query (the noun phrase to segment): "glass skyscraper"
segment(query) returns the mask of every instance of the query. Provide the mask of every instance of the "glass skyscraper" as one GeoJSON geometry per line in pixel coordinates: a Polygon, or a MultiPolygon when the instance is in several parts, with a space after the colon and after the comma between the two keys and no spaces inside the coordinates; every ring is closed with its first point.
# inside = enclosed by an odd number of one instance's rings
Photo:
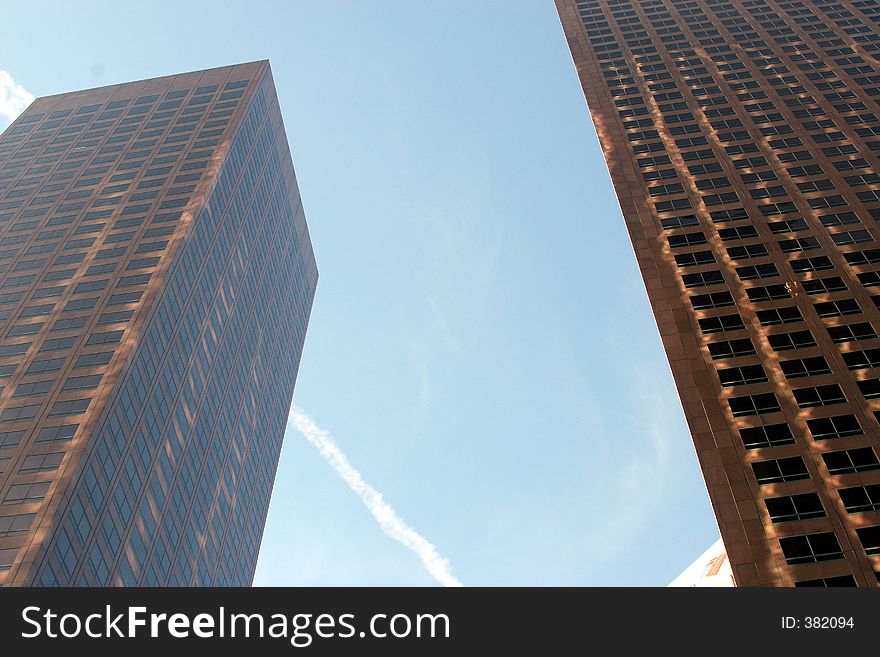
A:
{"type": "Polygon", "coordinates": [[[555,0],[612,179],[684,409],[736,583],[741,586],[878,586],[880,551],[880,159],[880,1],[871,0],[555,0]]]}
{"type": "Polygon", "coordinates": [[[38,98],[0,137],[0,585],[249,585],[252,579],[318,275],[269,65],[264,61],[38,98]]]}

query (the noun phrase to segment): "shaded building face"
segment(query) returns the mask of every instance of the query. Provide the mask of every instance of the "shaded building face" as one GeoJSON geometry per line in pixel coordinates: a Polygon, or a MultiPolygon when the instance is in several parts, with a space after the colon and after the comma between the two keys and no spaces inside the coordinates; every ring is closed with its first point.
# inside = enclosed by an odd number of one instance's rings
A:
{"type": "Polygon", "coordinates": [[[556,0],[556,4],[623,213],[682,402],[736,582],[739,586],[877,586],[880,567],[880,337],[880,228],[880,60],[880,2],[828,0],[556,0]]]}
{"type": "Polygon", "coordinates": [[[0,137],[0,559],[0,585],[248,585],[252,579],[317,278],[317,273],[268,61],[258,62],[39,98],[0,137]]]}

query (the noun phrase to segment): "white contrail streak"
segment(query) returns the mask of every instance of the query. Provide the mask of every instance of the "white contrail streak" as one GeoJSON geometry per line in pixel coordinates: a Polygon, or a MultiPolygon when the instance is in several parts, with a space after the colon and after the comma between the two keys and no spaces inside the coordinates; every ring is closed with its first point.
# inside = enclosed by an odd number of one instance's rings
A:
{"type": "Polygon", "coordinates": [[[16,119],[21,112],[34,100],[34,96],[20,85],[16,83],[11,75],[7,71],[0,69],[0,124],[10,123],[16,119]]]}
{"type": "Polygon", "coordinates": [[[448,560],[441,556],[432,544],[407,524],[371,485],[364,481],[360,473],[352,467],[344,453],[340,450],[327,432],[317,426],[311,418],[301,409],[294,405],[289,415],[288,424],[304,435],[309,442],[316,447],[325,459],[348,485],[360,498],[379,524],[386,535],[402,544],[417,555],[430,575],[442,585],[450,587],[462,586],[461,582],[453,575],[448,560]]]}

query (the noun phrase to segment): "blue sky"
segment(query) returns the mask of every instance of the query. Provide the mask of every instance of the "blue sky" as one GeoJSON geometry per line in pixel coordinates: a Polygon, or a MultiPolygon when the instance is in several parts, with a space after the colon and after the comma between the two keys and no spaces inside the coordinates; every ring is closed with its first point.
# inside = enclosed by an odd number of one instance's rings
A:
{"type": "MultiPolygon", "coordinates": [[[[552,1],[216,2],[36,2],[8,4],[3,11],[0,69],[36,96],[258,59],[270,58],[321,275],[294,398],[402,518],[435,545],[464,585],[665,585],[717,539],[717,529],[642,282],[552,1]]],[[[414,554],[389,537],[313,445],[289,428],[278,472],[255,583],[263,585],[434,585],[435,581],[414,554]]]]}

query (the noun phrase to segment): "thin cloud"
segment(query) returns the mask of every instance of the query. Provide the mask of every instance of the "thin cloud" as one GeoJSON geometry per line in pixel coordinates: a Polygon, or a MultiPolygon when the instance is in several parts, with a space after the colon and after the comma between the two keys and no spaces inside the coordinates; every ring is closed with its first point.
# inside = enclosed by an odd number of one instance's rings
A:
{"type": "Polygon", "coordinates": [[[360,473],[352,467],[344,453],[340,450],[327,432],[317,426],[311,418],[299,407],[293,405],[287,423],[304,435],[309,442],[316,447],[324,458],[359,497],[377,521],[385,534],[402,544],[418,556],[431,576],[440,584],[449,587],[459,587],[463,585],[452,573],[450,563],[436,551],[435,546],[408,525],[371,485],[364,481],[360,473]]]}
{"type": "Polygon", "coordinates": [[[11,74],[4,70],[0,70],[0,123],[8,124],[15,120],[27,107],[34,100],[34,96],[19,84],[16,83],[11,74]]]}

